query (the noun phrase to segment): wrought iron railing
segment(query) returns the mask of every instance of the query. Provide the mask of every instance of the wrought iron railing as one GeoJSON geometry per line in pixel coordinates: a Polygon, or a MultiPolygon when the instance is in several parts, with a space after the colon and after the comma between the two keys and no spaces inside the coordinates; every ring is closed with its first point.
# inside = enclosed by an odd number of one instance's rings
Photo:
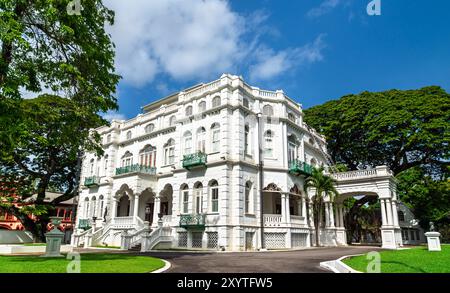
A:
{"type": "Polygon", "coordinates": [[[138,173],[142,173],[146,174],[155,175],[156,173],[156,167],[151,167],[138,164],[133,164],[135,165],[132,165],[116,168],[116,175],[120,175],[129,173],[133,173],[137,172],[138,173]]]}
{"type": "Polygon", "coordinates": [[[78,229],[79,228],[85,230],[87,230],[91,228],[90,221],[89,219],[79,219],[78,229]]]}
{"type": "Polygon", "coordinates": [[[207,160],[207,154],[203,152],[199,152],[195,153],[186,155],[183,156],[183,160],[182,164],[183,168],[189,169],[198,166],[206,166],[207,160]]]}
{"type": "Polygon", "coordinates": [[[86,177],[84,183],[84,185],[88,187],[90,186],[94,186],[99,184],[100,182],[100,177],[96,176],[89,176],[91,177],[86,177]]]}
{"type": "Polygon", "coordinates": [[[304,162],[297,159],[290,162],[289,163],[289,171],[291,174],[298,175],[311,175],[314,167],[304,162]]]}
{"type": "Polygon", "coordinates": [[[203,228],[205,227],[205,223],[206,215],[204,214],[186,214],[180,216],[180,227],[187,228],[203,228]]]}

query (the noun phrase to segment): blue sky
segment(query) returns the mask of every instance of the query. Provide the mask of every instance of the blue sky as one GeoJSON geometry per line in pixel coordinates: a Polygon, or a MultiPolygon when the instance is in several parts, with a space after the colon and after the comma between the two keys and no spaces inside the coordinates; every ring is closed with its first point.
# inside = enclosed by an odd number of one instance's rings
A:
{"type": "Polygon", "coordinates": [[[381,91],[391,89],[412,89],[430,85],[438,85],[450,91],[450,1],[444,0],[423,1],[405,0],[381,0],[381,16],[369,16],[365,9],[370,0],[304,0],[300,1],[284,0],[240,0],[232,1],[210,0],[153,0],[105,0],[106,4],[116,12],[116,25],[109,29],[117,48],[116,64],[119,73],[123,76],[118,88],[119,112],[106,114],[106,118],[131,118],[140,113],[142,106],[177,91],[195,84],[215,80],[224,72],[241,75],[252,85],[271,90],[282,89],[291,97],[307,108],[344,95],[364,91],[381,91]]]}

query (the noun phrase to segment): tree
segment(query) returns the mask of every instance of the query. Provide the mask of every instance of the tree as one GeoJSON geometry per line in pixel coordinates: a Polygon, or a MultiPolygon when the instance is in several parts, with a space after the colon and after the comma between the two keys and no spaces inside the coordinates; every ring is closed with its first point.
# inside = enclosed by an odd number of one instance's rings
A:
{"type": "Polygon", "coordinates": [[[324,174],[324,167],[319,168],[313,168],[311,176],[307,177],[305,181],[304,188],[305,192],[307,192],[311,189],[315,189],[315,194],[311,198],[313,205],[313,215],[315,230],[316,245],[320,247],[320,241],[319,232],[322,222],[324,203],[324,201],[327,197],[331,202],[338,194],[335,188],[335,180],[329,176],[324,174]]]}
{"type": "Polygon", "coordinates": [[[118,107],[114,94],[120,77],[115,73],[114,62],[114,46],[105,30],[105,25],[113,24],[114,13],[103,5],[101,0],[82,1],[83,8],[80,15],[69,15],[66,10],[71,0],[0,0],[0,126],[0,172],[0,185],[9,187],[0,194],[0,209],[9,209],[38,238],[42,240],[48,220],[48,211],[58,203],[77,195],[77,168],[78,158],[82,149],[97,152],[100,156],[99,136],[88,130],[108,123],[98,114],[118,107]],[[65,192],[51,203],[44,202],[45,192],[50,187],[57,187],[65,192]],[[56,95],[45,95],[29,100],[24,100],[23,95],[38,95],[43,92],[53,92],[56,95]],[[34,223],[26,216],[32,213],[38,216],[38,221],[34,223]],[[26,200],[26,205],[19,209],[16,204],[24,204],[26,200]],[[31,198],[31,194],[36,194],[36,198],[31,198]],[[12,190],[17,195],[11,196],[12,190]]]}
{"type": "Polygon", "coordinates": [[[330,154],[336,163],[344,163],[352,170],[362,167],[387,164],[395,175],[414,166],[425,166],[430,174],[442,174],[447,166],[450,155],[449,143],[450,139],[450,95],[441,88],[436,86],[431,86],[420,89],[403,91],[397,90],[376,93],[364,92],[357,95],[348,95],[336,100],[305,110],[305,122],[313,127],[326,136],[330,154]]]}

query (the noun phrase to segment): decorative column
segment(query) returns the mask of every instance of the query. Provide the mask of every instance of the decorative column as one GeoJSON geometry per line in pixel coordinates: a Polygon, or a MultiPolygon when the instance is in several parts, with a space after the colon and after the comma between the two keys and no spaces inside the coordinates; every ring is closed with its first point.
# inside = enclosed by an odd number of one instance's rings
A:
{"type": "Polygon", "coordinates": [[[328,202],[325,202],[325,226],[327,229],[330,225],[330,215],[329,206],[328,202]]]}
{"type": "Polygon", "coordinates": [[[286,206],[285,211],[285,221],[286,223],[290,223],[291,222],[290,217],[290,196],[291,195],[287,194],[285,196],[285,202],[286,206]]]}
{"type": "Polygon", "coordinates": [[[283,193],[281,193],[281,214],[282,222],[286,222],[286,195],[283,193]]]}
{"type": "Polygon", "coordinates": [[[117,217],[117,212],[118,200],[115,198],[112,199],[112,204],[111,219],[115,219],[113,218],[117,217]]]}
{"type": "Polygon", "coordinates": [[[138,216],[139,200],[139,195],[135,195],[134,197],[134,201],[133,216],[133,220],[134,224],[138,224],[137,218],[138,216]]]}
{"type": "Polygon", "coordinates": [[[392,224],[396,227],[399,227],[399,223],[397,207],[396,200],[392,200],[392,207],[394,223],[392,224]]]}
{"type": "MultiPolygon", "coordinates": [[[[302,206],[302,215],[305,219],[306,221],[307,217],[306,201],[306,198],[302,198],[301,200],[302,206]]],[[[306,222],[305,222],[306,224],[308,223],[306,222]]]]}
{"type": "Polygon", "coordinates": [[[385,201],[384,199],[380,199],[381,212],[382,218],[382,226],[386,226],[388,225],[387,220],[386,210],[385,201]]]}
{"type": "Polygon", "coordinates": [[[314,227],[314,217],[313,204],[311,200],[309,203],[309,223],[310,227],[314,227]]]}
{"type": "Polygon", "coordinates": [[[385,201],[386,203],[387,217],[388,221],[388,225],[392,226],[393,225],[393,221],[392,208],[391,201],[390,199],[386,199],[385,201]]]}
{"type": "Polygon", "coordinates": [[[300,216],[304,216],[304,214],[302,208],[303,198],[299,198],[297,201],[297,205],[298,215],[300,216]]]}
{"type": "Polygon", "coordinates": [[[155,196],[154,199],[154,206],[153,219],[152,226],[156,227],[158,224],[158,215],[160,212],[160,198],[159,196],[155,196]]]}
{"type": "Polygon", "coordinates": [[[330,220],[330,226],[331,228],[335,228],[335,224],[334,211],[334,204],[331,202],[329,202],[329,206],[330,220]]]}

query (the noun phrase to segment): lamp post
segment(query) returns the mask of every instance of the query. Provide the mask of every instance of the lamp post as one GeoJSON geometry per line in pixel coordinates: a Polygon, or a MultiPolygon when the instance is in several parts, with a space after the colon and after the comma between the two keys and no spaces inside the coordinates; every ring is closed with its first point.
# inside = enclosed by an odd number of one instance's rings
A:
{"type": "Polygon", "coordinates": [[[259,171],[260,203],[260,232],[261,250],[265,250],[264,229],[264,209],[263,211],[264,205],[263,184],[263,165],[262,150],[261,129],[261,121],[262,113],[257,113],[258,131],[258,140],[259,162],[259,171]]]}

